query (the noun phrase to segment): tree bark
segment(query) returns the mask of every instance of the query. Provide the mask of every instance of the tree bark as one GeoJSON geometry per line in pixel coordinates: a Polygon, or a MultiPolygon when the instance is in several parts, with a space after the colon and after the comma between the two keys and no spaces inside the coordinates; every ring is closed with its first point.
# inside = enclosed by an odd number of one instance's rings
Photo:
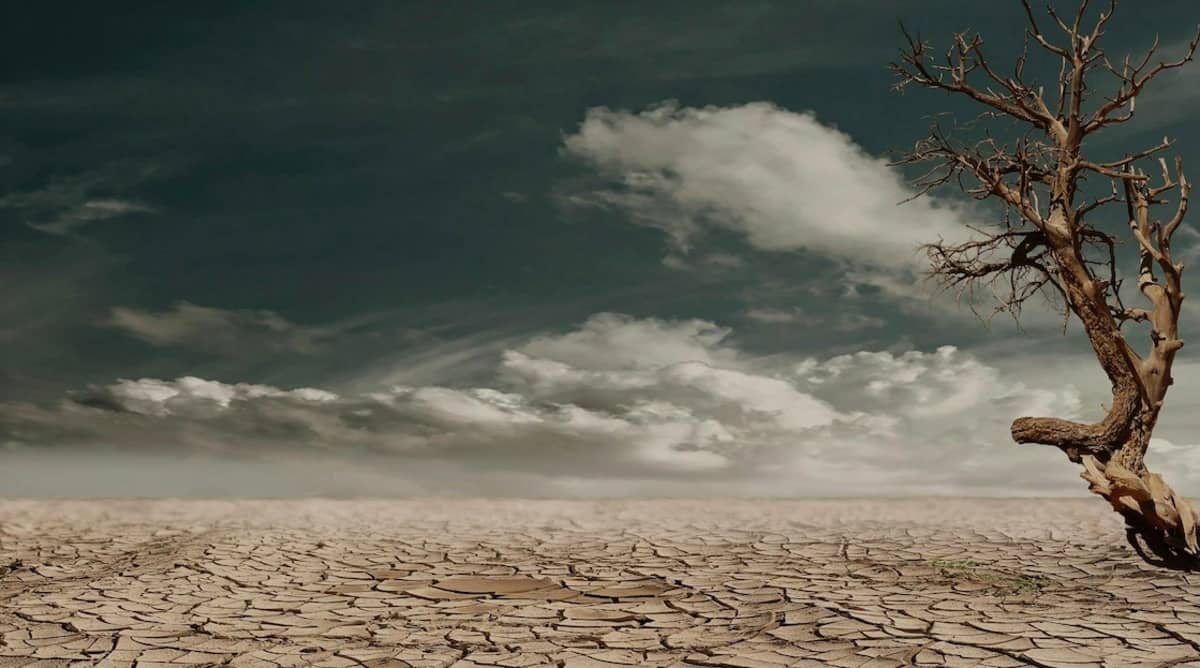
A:
{"type": "Polygon", "coordinates": [[[1141,381],[1133,359],[1129,356],[1126,344],[1096,282],[1087,270],[1076,242],[1069,233],[1071,222],[1061,210],[1052,214],[1047,225],[1048,239],[1060,270],[1059,276],[1071,308],[1083,325],[1096,357],[1112,386],[1113,401],[1108,413],[1102,421],[1093,424],[1081,423],[1053,417],[1020,417],[1011,424],[1011,436],[1018,443],[1034,443],[1057,446],[1067,451],[1072,460],[1078,461],[1071,451],[1095,453],[1111,452],[1126,441],[1141,403],[1141,381]]]}

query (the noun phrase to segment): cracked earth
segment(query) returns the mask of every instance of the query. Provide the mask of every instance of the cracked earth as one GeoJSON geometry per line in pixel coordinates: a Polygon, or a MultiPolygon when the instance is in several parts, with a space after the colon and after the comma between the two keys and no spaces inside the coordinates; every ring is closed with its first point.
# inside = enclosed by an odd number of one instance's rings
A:
{"type": "Polygon", "coordinates": [[[474,666],[600,668],[619,666],[858,667],[929,666],[1200,667],[1200,576],[1145,567],[1124,543],[1120,518],[1096,500],[954,499],[529,501],[504,500],[108,501],[0,500],[0,667],[100,666],[391,667],[474,666]]]}

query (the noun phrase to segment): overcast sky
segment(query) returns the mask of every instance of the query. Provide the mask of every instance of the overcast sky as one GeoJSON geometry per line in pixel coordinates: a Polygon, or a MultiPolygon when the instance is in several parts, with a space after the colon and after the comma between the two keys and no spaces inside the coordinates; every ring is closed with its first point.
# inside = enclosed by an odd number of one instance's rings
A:
{"type": "MultiPolygon", "coordinates": [[[[898,206],[913,190],[887,160],[923,135],[931,113],[969,109],[931,91],[892,92],[888,65],[902,42],[897,19],[942,48],[954,30],[980,28],[1000,60],[1019,44],[1024,18],[1017,1],[964,3],[951,0],[709,3],[689,1],[639,4],[435,2],[26,3],[3,11],[0,89],[0,277],[0,495],[211,496],[478,494],[537,496],[654,495],[1083,495],[1087,487],[1060,451],[1011,443],[1007,425],[1027,413],[1095,420],[1110,397],[1085,340],[1046,311],[1030,311],[1023,332],[1000,316],[987,325],[919,279],[921,242],[954,237],[993,213],[949,191],[898,206]]],[[[1135,124],[1087,147],[1113,157],[1171,135],[1184,159],[1199,161],[1200,67],[1192,67],[1141,98],[1135,124]]],[[[1200,495],[1200,362],[1185,347],[1149,461],[1183,492],[1200,495]]],[[[1183,0],[1123,6],[1105,38],[1117,57],[1160,36],[1169,56],[1178,56],[1200,12],[1183,0]]],[[[1184,257],[1200,257],[1200,233],[1188,226],[1178,244],[1184,257]]],[[[1200,328],[1189,310],[1182,339],[1200,328]]]]}

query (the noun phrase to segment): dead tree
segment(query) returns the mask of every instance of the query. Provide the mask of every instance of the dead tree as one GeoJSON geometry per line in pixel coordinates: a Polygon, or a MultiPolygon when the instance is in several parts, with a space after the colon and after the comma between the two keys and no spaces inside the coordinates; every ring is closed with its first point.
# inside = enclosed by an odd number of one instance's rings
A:
{"type": "Polygon", "coordinates": [[[930,133],[894,165],[920,165],[929,169],[916,179],[920,195],[943,184],[955,184],[977,199],[998,203],[1005,213],[995,225],[977,230],[970,241],[927,243],[931,275],[962,290],[989,284],[996,293],[996,310],[1018,315],[1025,302],[1037,294],[1052,297],[1067,317],[1077,317],[1112,388],[1112,402],[1102,421],[1083,423],[1052,417],[1021,417],[1012,422],[1011,435],[1016,442],[1056,446],[1083,469],[1080,475],[1126,519],[1128,541],[1145,561],[1168,567],[1197,568],[1200,564],[1197,534],[1200,515],[1157,474],[1147,470],[1143,458],[1172,380],[1172,362],[1183,344],[1178,333],[1183,265],[1172,257],[1171,243],[1187,212],[1190,186],[1178,157],[1171,168],[1160,154],[1171,146],[1170,140],[1105,161],[1084,154],[1088,138],[1134,118],[1137,99],[1156,78],[1191,61],[1200,37],[1197,31],[1178,60],[1159,60],[1157,39],[1146,53],[1113,64],[1099,45],[1118,3],[1114,0],[1093,20],[1083,0],[1072,18],[1047,7],[1048,18],[1038,19],[1027,0],[1022,0],[1027,20],[1024,48],[1010,73],[997,70],[985,55],[983,38],[975,33],[958,33],[946,53],[933,56],[929,44],[902,31],[908,43],[893,66],[899,90],[914,85],[957,94],[985,108],[982,114],[965,126],[975,134],[967,142],[935,123],[930,133]],[[1117,246],[1125,235],[1094,221],[1116,206],[1138,254],[1136,286],[1145,304],[1128,308],[1122,300],[1117,246]],[[1031,52],[1052,64],[1047,79],[1056,78],[1049,92],[1025,73],[1031,52]],[[1149,326],[1149,347],[1141,354],[1129,343],[1122,327],[1128,322],[1149,326]],[[1109,82],[1110,95],[1093,96],[1091,86],[1099,76],[1109,82]],[[999,140],[990,133],[998,119],[1015,129],[999,140]],[[1099,193],[1087,193],[1087,178],[1112,186],[1099,193]],[[1154,178],[1142,168],[1146,162],[1157,163],[1154,178]],[[1169,219],[1154,215],[1165,204],[1169,219]],[[979,125],[989,128],[980,139],[979,125]]]}

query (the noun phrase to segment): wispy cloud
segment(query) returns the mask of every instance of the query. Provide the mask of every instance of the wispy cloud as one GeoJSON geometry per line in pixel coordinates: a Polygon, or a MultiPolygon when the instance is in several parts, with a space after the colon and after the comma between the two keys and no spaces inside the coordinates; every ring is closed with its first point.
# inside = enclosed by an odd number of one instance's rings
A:
{"type": "Polygon", "coordinates": [[[112,308],[109,317],[101,321],[100,325],[115,328],[156,347],[177,347],[229,354],[235,353],[243,355],[276,352],[315,353],[326,343],[349,331],[379,319],[379,314],[331,325],[309,326],[297,324],[270,310],[232,310],[198,305],[180,300],[167,310],[153,311],[124,306],[112,308]]]}
{"type": "Polygon", "coordinates": [[[789,325],[801,323],[809,327],[826,327],[839,332],[851,332],[881,327],[887,322],[883,319],[856,312],[842,310],[830,315],[810,314],[800,307],[795,306],[790,308],[757,307],[748,309],[744,313],[745,317],[757,322],[772,325],[789,325]]]}
{"type": "Polygon", "coordinates": [[[163,165],[117,162],[72,176],[54,176],[39,189],[10,193],[0,198],[0,210],[8,210],[30,227],[44,233],[60,236],[71,234],[88,224],[139,214],[153,213],[160,210],[130,195],[137,187],[168,172],[163,165]]]}
{"type": "Polygon", "coordinates": [[[711,252],[698,257],[689,258],[683,254],[670,254],[664,257],[662,261],[663,265],[674,270],[708,272],[737,269],[742,268],[745,264],[741,257],[729,253],[719,252],[711,252]]]}
{"type": "Polygon", "coordinates": [[[137,213],[153,213],[158,209],[138,202],[111,199],[88,200],[80,205],[63,210],[52,222],[40,223],[27,223],[34,229],[50,234],[62,236],[90,223],[137,213]]]}

